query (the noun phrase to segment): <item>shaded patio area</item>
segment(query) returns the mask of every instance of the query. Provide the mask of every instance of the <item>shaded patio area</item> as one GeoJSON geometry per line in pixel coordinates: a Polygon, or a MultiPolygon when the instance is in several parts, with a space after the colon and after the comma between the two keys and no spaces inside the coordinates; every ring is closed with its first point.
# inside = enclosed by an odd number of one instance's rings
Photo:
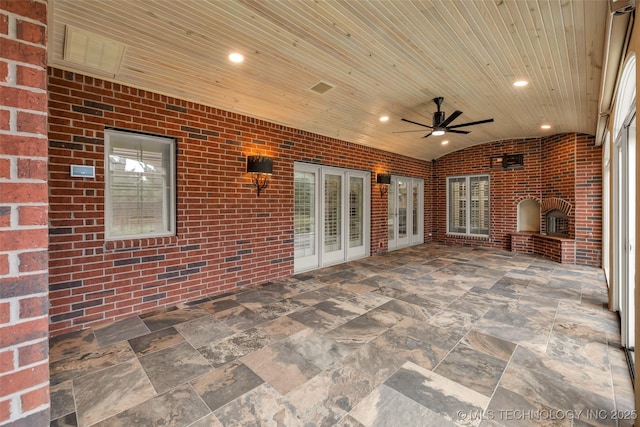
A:
{"type": "Polygon", "coordinates": [[[633,392],[624,352],[620,347],[617,315],[606,309],[607,291],[601,269],[562,264],[519,253],[429,243],[299,275],[234,294],[183,304],[171,310],[133,317],[95,330],[85,330],[50,340],[52,426],[130,426],[337,425],[342,426],[435,425],[516,426],[531,425],[633,425],[633,392]]]}

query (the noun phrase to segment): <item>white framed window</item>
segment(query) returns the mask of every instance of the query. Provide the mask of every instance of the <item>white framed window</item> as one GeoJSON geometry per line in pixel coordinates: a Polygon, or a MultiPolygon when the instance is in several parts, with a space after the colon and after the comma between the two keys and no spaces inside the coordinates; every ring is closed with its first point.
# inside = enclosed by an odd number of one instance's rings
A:
{"type": "Polygon", "coordinates": [[[105,239],[112,239],[170,236],[175,234],[176,202],[176,141],[172,138],[109,129],[105,131],[105,239]]]}
{"type": "Polygon", "coordinates": [[[459,176],[447,178],[447,234],[454,234],[478,236],[489,236],[490,212],[489,206],[490,194],[489,175],[473,175],[471,176],[459,176]]]}

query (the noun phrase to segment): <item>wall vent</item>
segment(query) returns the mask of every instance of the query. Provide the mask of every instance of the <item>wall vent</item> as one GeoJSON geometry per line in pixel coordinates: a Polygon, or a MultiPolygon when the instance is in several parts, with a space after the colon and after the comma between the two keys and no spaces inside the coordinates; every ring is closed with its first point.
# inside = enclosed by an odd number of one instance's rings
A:
{"type": "Polygon", "coordinates": [[[126,48],[126,45],[99,35],[74,27],[66,26],[65,31],[65,35],[63,59],[76,65],[86,70],[108,74],[114,76],[119,73],[126,48]]]}
{"type": "Polygon", "coordinates": [[[309,89],[319,94],[324,94],[330,90],[334,88],[334,86],[322,81],[321,81],[309,89]]]}

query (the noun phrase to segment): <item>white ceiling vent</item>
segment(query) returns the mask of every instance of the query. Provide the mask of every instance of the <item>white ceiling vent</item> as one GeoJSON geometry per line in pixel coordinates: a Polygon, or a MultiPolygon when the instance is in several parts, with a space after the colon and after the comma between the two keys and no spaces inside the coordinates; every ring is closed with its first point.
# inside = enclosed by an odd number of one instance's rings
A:
{"type": "Polygon", "coordinates": [[[66,26],[63,59],[83,68],[87,70],[107,74],[114,76],[119,73],[123,58],[126,49],[126,45],[93,33],[74,27],[66,26]]]}
{"type": "Polygon", "coordinates": [[[330,90],[334,88],[335,87],[325,82],[320,81],[319,83],[318,83],[309,89],[319,94],[324,94],[330,90]]]}

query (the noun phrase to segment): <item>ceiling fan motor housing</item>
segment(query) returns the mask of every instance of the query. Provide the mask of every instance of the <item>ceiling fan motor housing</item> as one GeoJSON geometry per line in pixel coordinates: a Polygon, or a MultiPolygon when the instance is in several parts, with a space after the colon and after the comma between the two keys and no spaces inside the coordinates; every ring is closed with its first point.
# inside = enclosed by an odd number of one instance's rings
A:
{"type": "Polygon", "coordinates": [[[437,126],[445,120],[445,113],[441,111],[436,111],[438,112],[434,112],[433,117],[433,126],[435,127],[437,126]]]}

